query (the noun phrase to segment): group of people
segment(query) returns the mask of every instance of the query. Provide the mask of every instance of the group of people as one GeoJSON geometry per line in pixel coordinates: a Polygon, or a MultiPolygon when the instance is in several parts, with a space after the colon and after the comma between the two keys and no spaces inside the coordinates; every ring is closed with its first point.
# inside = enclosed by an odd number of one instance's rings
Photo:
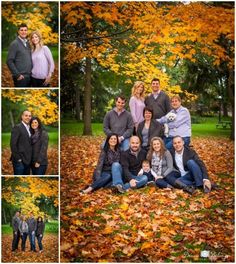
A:
{"type": "Polygon", "coordinates": [[[11,150],[11,156],[10,160],[12,161],[14,175],[30,175],[31,173],[34,175],[45,175],[46,173],[48,162],[47,154],[48,144],[49,137],[47,131],[44,129],[40,119],[37,117],[32,117],[30,110],[24,110],[21,115],[21,122],[13,127],[11,134],[10,144],[11,150]]]}
{"type": "Polygon", "coordinates": [[[14,216],[12,220],[13,236],[12,246],[12,250],[13,252],[17,250],[18,250],[18,245],[21,238],[21,250],[25,252],[27,238],[29,235],[30,247],[30,251],[33,251],[37,253],[35,240],[37,239],[40,254],[43,250],[43,246],[42,241],[44,233],[45,228],[45,224],[42,217],[40,215],[36,220],[34,217],[33,212],[30,212],[28,219],[27,219],[25,215],[21,215],[21,211],[17,211],[14,216]]]}
{"type": "Polygon", "coordinates": [[[16,38],[10,45],[8,52],[7,60],[7,64],[12,75],[15,87],[49,87],[51,79],[54,69],[54,63],[51,51],[46,45],[43,45],[42,37],[39,31],[33,31],[30,35],[28,41],[28,28],[26,24],[21,24],[18,28],[18,34],[16,38]]]}
{"type": "Polygon", "coordinates": [[[107,137],[105,143],[102,147],[97,166],[94,172],[92,184],[81,190],[82,194],[90,193],[102,187],[111,187],[122,194],[129,189],[138,188],[148,185],[153,185],[160,188],[179,188],[192,195],[198,187],[206,193],[210,192],[213,186],[209,179],[207,170],[204,163],[193,148],[189,146],[191,139],[191,119],[189,110],[181,105],[181,98],[177,94],[170,99],[166,93],[160,89],[160,79],[154,78],[151,83],[152,93],[144,98],[145,91],[143,82],[137,80],[132,89],[132,95],[129,102],[130,112],[125,109],[126,98],[120,95],[116,98],[115,102],[116,106],[105,115],[103,124],[105,133],[107,137]]]}

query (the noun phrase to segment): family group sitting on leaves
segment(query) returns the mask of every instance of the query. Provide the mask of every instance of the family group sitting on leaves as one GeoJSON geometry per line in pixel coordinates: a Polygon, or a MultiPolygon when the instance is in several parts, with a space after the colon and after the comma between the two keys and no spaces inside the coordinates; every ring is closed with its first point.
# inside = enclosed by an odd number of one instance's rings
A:
{"type": "Polygon", "coordinates": [[[92,184],[81,190],[81,194],[86,194],[96,190],[102,187],[110,187],[122,194],[130,189],[140,188],[146,185],[151,185],[161,188],[177,188],[182,189],[189,194],[193,194],[197,188],[203,189],[206,194],[216,187],[209,179],[207,170],[204,163],[193,148],[189,146],[191,137],[191,118],[188,109],[181,105],[181,99],[177,94],[170,99],[168,95],[160,89],[160,80],[156,78],[151,81],[152,93],[144,99],[144,83],[140,81],[135,83],[132,89],[132,96],[129,101],[130,111],[125,110],[125,105],[126,99],[122,96],[118,96],[115,101],[117,106],[105,115],[103,124],[105,133],[107,136],[105,143],[102,148],[96,168],[94,172],[92,184]]]}
{"type": "Polygon", "coordinates": [[[27,220],[25,215],[21,215],[21,211],[17,211],[14,216],[12,220],[13,236],[12,246],[12,250],[13,252],[17,250],[20,239],[21,239],[21,250],[25,252],[26,246],[27,236],[29,236],[30,246],[30,251],[32,251],[37,252],[36,248],[35,239],[37,238],[39,250],[40,253],[44,252],[43,251],[43,247],[42,242],[45,226],[44,221],[43,223],[43,218],[39,216],[36,221],[34,217],[33,212],[30,212],[30,216],[27,220]]]}

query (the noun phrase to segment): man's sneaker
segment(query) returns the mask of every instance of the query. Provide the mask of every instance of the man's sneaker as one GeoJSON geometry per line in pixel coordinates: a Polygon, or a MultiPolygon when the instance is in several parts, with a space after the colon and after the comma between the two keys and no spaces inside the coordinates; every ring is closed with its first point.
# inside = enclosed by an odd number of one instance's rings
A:
{"type": "Polygon", "coordinates": [[[115,186],[118,192],[121,193],[125,193],[125,190],[124,190],[122,185],[120,184],[118,184],[115,186]]]}
{"type": "Polygon", "coordinates": [[[152,186],[156,187],[156,183],[153,181],[149,181],[148,183],[147,181],[147,186],[152,186]]]}

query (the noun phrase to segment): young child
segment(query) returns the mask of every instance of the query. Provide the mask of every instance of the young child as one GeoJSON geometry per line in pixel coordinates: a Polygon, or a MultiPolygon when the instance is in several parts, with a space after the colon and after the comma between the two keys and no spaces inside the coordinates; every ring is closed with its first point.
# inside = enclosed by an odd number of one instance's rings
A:
{"type": "Polygon", "coordinates": [[[148,183],[155,183],[155,181],[159,178],[156,173],[152,170],[150,166],[150,162],[147,160],[143,160],[142,164],[142,168],[139,172],[138,175],[146,175],[148,178],[148,183]]]}

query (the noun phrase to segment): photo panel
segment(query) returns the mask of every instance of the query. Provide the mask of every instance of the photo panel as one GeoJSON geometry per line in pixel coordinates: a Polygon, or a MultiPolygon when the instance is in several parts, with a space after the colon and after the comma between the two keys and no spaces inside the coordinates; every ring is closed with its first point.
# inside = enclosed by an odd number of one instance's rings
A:
{"type": "Polygon", "coordinates": [[[18,1],[1,1],[2,15],[2,83],[1,81],[2,87],[59,87],[58,64],[58,55],[59,51],[58,40],[58,26],[59,22],[58,17],[58,2],[42,2],[38,1],[34,2],[18,1]]]}
{"type": "Polygon", "coordinates": [[[1,89],[2,101],[2,175],[59,175],[59,128],[58,89],[1,89]]]}
{"type": "Polygon", "coordinates": [[[59,212],[58,208],[59,204],[58,177],[1,177],[2,189],[2,202],[1,200],[2,216],[1,221],[2,225],[1,230],[2,234],[1,263],[28,263],[58,263],[59,261],[58,249],[59,243],[59,212]]]}

